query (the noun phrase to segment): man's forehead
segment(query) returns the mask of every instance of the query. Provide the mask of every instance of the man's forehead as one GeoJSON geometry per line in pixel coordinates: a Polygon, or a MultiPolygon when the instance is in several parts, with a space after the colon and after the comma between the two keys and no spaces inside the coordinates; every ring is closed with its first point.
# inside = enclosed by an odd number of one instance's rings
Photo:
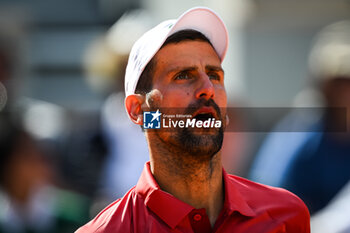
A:
{"type": "MultiPolygon", "coordinates": [[[[209,42],[205,40],[199,39],[193,39],[195,40],[189,39],[185,39],[178,42],[171,42],[166,44],[162,46],[161,47],[156,54],[157,54],[164,48],[169,47],[167,46],[181,45],[187,43],[200,43],[204,45],[209,45],[215,53],[219,59],[220,60],[219,56],[216,51],[212,44],[209,42]]],[[[182,47],[180,46],[175,46],[175,48],[181,49],[177,47],[182,47]]]]}
{"type": "Polygon", "coordinates": [[[221,67],[221,61],[218,55],[215,50],[210,43],[200,40],[185,40],[175,43],[170,43],[164,46],[157,52],[153,58],[154,61],[161,63],[172,62],[167,65],[175,67],[178,66],[182,66],[184,61],[189,62],[188,66],[194,66],[196,61],[200,59],[201,60],[205,60],[211,63],[210,65],[214,66],[221,67]],[[205,55],[203,58],[198,55],[205,55]],[[195,47],[200,49],[196,50],[194,49],[195,47]],[[212,49],[207,49],[210,47],[212,49]],[[189,64],[192,62],[194,64],[189,64]]]}

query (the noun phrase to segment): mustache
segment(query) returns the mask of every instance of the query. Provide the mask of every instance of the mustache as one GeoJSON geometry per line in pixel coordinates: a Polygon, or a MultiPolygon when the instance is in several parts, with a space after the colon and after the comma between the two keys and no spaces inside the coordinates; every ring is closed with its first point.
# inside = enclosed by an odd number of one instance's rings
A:
{"type": "Polygon", "coordinates": [[[185,114],[189,114],[193,115],[197,110],[203,107],[211,107],[215,110],[217,115],[220,120],[221,118],[221,111],[219,107],[215,102],[213,99],[205,100],[207,99],[199,99],[195,102],[190,104],[185,110],[185,114]]]}

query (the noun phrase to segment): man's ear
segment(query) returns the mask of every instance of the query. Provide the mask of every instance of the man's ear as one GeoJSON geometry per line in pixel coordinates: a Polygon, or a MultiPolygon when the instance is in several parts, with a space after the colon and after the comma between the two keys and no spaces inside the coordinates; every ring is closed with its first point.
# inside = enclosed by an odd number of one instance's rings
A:
{"type": "Polygon", "coordinates": [[[143,114],[142,105],[145,101],[145,97],[142,95],[138,94],[134,94],[126,97],[125,101],[125,105],[127,113],[129,117],[135,124],[142,125],[143,121],[143,114]]]}

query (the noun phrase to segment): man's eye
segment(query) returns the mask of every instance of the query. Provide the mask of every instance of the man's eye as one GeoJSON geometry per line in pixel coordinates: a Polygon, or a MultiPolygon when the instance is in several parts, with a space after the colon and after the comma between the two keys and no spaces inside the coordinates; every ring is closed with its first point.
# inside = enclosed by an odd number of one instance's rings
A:
{"type": "Polygon", "coordinates": [[[216,73],[209,73],[208,75],[210,79],[215,80],[220,80],[220,75],[216,73]]]}
{"type": "Polygon", "coordinates": [[[176,75],[174,79],[176,80],[180,80],[189,79],[190,77],[188,73],[178,73],[180,74],[176,75]]]}

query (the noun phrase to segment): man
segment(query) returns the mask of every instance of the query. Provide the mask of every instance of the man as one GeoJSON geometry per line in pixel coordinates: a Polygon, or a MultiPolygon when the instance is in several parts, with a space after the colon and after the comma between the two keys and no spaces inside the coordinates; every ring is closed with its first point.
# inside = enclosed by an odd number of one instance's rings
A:
{"type": "MultiPolygon", "coordinates": [[[[134,123],[148,127],[143,122],[147,112],[152,111],[155,120],[162,112],[163,120],[168,116],[190,116],[187,121],[196,125],[177,123],[162,129],[145,129],[145,135],[149,146],[150,160],[146,165],[137,185],[122,198],[111,204],[89,223],[81,228],[77,232],[230,232],[309,232],[309,217],[308,210],[300,199],[287,191],[257,184],[238,177],[229,175],[222,169],[220,152],[224,129],[227,122],[225,109],[227,101],[224,83],[224,72],[221,65],[227,50],[228,38],[227,30],[222,21],[214,12],[207,8],[193,8],[186,12],[176,20],[166,21],[146,33],[136,42],[131,51],[125,77],[126,98],[125,103],[128,115],[134,123]],[[200,127],[210,121],[216,122],[208,127],[200,127]]],[[[175,118],[168,121],[175,122],[175,118]]]]}

